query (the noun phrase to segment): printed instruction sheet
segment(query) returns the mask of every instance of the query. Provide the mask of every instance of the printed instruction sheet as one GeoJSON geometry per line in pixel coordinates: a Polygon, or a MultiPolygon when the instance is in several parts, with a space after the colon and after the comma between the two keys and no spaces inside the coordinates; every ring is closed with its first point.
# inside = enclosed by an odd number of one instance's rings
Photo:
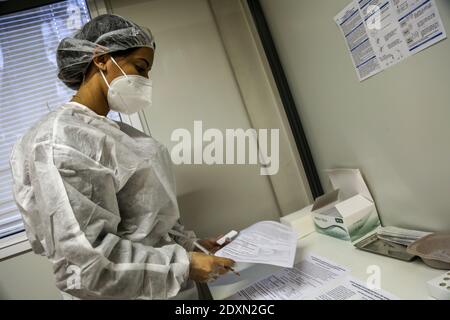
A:
{"type": "Polygon", "coordinates": [[[380,290],[376,291],[369,288],[362,282],[350,276],[346,276],[340,282],[326,290],[321,291],[306,298],[308,300],[399,300],[396,296],[387,292],[380,290]]]}
{"type": "Polygon", "coordinates": [[[397,297],[381,290],[371,290],[363,283],[355,279],[350,276],[350,269],[339,265],[322,257],[314,255],[310,255],[291,269],[284,269],[264,279],[257,282],[228,298],[230,300],[395,300],[397,297]]]}
{"type": "Polygon", "coordinates": [[[294,263],[296,251],[297,239],[297,235],[291,228],[276,222],[268,221],[264,221],[255,224],[248,228],[241,231],[235,240],[214,254],[217,256],[232,259],[237,262],[269,264],[284,267],[292,267],[294,263]]]}
{"type": "Polygon", "coordinates": [[[434,0],[355,0],[335,17],[335,21],[341,30],[358,76],[359,80],[362,81],[384,70],[446,38],[446,33],[436,5],[434,0]]]}

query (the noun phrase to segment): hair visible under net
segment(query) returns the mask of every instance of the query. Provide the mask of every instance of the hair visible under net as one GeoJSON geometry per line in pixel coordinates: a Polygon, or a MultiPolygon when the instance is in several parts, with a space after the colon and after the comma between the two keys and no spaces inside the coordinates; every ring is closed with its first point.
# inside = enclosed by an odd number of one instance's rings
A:
{"type": "Polygon", "coordinates": [[[71,37],[66,38],[61,41],[57,49],[58,78],[64,82],[71,89],[77,90],[81,84],[90,64],[94,57],[109,53],[123,51],[134,48],[147,47],[155,50],[155,42],[150,30],[146,30],[136,24],[117,15],[106,14],[96,17],[87,23],[71,37]]]}

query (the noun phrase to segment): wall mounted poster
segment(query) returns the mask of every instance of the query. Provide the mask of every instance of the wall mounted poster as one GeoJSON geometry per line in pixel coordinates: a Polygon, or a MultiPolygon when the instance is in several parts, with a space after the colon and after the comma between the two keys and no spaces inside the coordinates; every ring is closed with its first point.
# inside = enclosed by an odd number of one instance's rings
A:
{"type": "Polygon", "coordinates": [[[335,17],[335,21],[339,27],[345,40],[359,79],[362,81],[382,71],[446,38],[446,33],[436,5],[434,0],[355,0],[335,17]]]}

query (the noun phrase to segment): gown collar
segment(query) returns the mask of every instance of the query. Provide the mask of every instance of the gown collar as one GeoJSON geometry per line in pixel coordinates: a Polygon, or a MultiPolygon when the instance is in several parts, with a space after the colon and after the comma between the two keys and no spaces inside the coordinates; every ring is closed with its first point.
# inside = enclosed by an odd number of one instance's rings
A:
{"type": "Polygon", "coordinates": [[[74,106],[79,109],[81,109],[90,115],[97,118],[107,122],[108,123],[117,128],[120,129],[120,128],[119,124],[115,121],[104,116],[99,115],[93,111],[93,110],[86,106],[80,103],[73,101],[69,101],[62,107],[74,106]]]}

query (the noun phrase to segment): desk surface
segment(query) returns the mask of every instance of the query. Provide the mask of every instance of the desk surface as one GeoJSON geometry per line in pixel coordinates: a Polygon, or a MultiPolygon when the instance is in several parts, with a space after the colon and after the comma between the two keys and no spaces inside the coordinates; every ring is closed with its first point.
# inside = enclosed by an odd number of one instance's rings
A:
{"type": "MultiPolygon", "coordinates": [[[[306,237],[298,240],[296,261],[302,260],[306,255],[311,254],[324,257],[336,263],[351,269],[351,274],[356,278],[364,282],[371,275],[367,273],[367,268],[374,265],[379,266],[381,271],[381,285],[382,289],[406,300],[430,299],[426,286],[426,282],[443,274],[446,271],[432,269],[426,266],[419,258],[412,262],[405,262],[359,250],[353,247],[350,242],[340,240],[314,232],[306,237]]],[[[236,267],[241,272],[241,278],[235,275],[230,273],[213,283],[209,284],[209,288],[212,295],[215,300],[225,299],[258,280],[265,277],[283,268],[265,265],[245,265],[243,264],[236,267]]]]}

